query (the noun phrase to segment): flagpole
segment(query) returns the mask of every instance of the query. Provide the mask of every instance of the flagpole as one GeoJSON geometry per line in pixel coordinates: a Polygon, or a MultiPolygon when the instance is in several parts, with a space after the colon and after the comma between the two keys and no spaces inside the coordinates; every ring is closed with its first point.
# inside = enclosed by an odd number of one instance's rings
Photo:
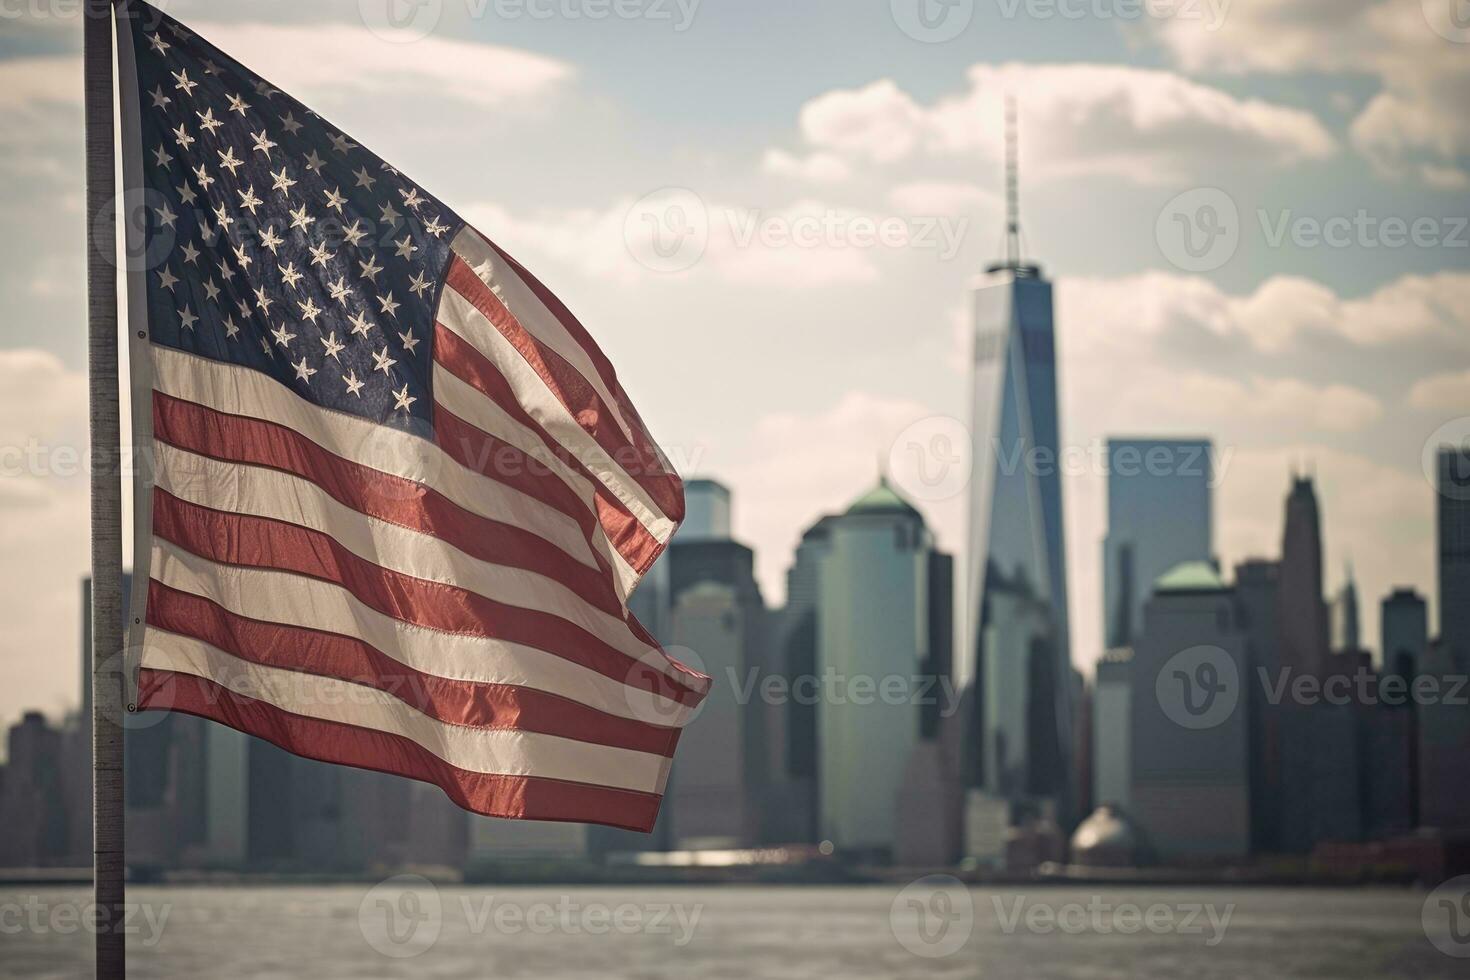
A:
{"type": "Polygon", "coordinates": [[[125,977],[124,892],[124,776],[121,576],[122,572],[117,278],[112,20],[112,3],[107,0],[88,0],[84,7],[84,103],[88,247],[87,262],[89,421],[91,453],[92,695],[94,899],[96,905],[95,976],[101,980],[121,980],[125,977]]]}

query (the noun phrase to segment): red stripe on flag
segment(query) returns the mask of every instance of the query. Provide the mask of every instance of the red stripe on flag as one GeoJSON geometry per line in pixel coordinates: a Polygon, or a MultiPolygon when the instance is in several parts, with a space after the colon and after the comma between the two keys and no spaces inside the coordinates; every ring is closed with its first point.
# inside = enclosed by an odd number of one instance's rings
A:
{"type": "MultiPolygon", "coordinates": [[[[572,500],[581,514],[587,514],[586,503],[578,499],[561,479],[547,472],[546,463],[529,460],[524,454],[436,404],[435,409],[435,436],[444,451],[467,468],[480,472],[479,467],[484,465],[487,471],[498,468],[508,472],[519,466],[534,465],[541,473],[534,479],[541,483],[554,484],[556,492],[572,500]]],[[[599,522],[609,541],[628,564],[636,569],[650,566],[665,546],[653,537],[617,498],[589,473],[584,470],[594,489],[592,502],[599,522]]],[[[526,489],[528,493],[536,493],[536,489],[526,489]]]]}
{"type": "Polygon", "coordinates": [[[329,632],[255,620],[235,614],[208,599],[149,580],[148,624],[199,640],[250,663],[305,672],[372,687],[393,696],[430,717],[452,724],[477,728],[521,730],[672,757],[679,730],[614,716],[559,695],[517,685],[482,683],[433,676],[403,664],[361,640],[329,632]]]}
{"type": "Polygon", "coordinates": [[[484,815],[504,818],[603,823],[641,832],[652,830],[662,797],[647,793],[539,777],[476,773],[453,766],[409,739],[391,733],[297,715],[231,691],[197,676],[144,668],[139,672],[140,708],[177,711],[209,719],[266,740],[291,753],[310,759],[407,777],[438,786],[461,807],[484,815]]]}
{"type": "Polygon", "coordinates": [[[621,616],[621,603],[605,571],[583,564],[525,528],[469,512],[430,487],[338,457],[286,426],[217,411],[155,391],[153,398],[154,435],[157,440],[209,458],[271,468],[311,481],[342,504],[368,516],[438,538],[482,561],[519,568],[544,575],[566,586],[597,609],[621,616]]]}
{"type": "Polygon", "coordinates": [[[358,556],[324,533],[273,519],[227,513],[195,505],[155,487],[152,525],[156,535],[200,556],[219,563],[292,572],[340,585],[364,604],[388,616],[432,629],[523,644],[558,656],[630,685],[691,706],[700,702],[702,695],[565,619],[549,613],[505,604],[456,586],[424,580],[379,566],[358,556]]]}
{"type": "MultiPolygon", "coordinates": [[[[516,349],[579,424],[615,462],[647,492],[661,511],[675,521],[682,520],[682,488],[678,478],[664,471],[662,460],[627,440],[615,418],[594,387],[556,352],[529,333],[467,264],[457,256],[450,261],[446,284],[475,306],[516,349]]],[[[436,360],[443,360],[436,352],[436,360]]]]}
{"type": "MultiPolygon", "coordinates": [[[[484,237],[479,236],[511,266],[522,280],[586,354],[632,430],[633,440],[645,472],[665,474],[677,480],[677,474],[665,464],[664,458],[617,378],[615,369],[587,330],[565,304],[532,273],[511,256],[484,237]]],[[[682,522],[684,515],[682,492],[678,500],[677,512],[665,510],[666,515],[676,523],[682,522]]]]}

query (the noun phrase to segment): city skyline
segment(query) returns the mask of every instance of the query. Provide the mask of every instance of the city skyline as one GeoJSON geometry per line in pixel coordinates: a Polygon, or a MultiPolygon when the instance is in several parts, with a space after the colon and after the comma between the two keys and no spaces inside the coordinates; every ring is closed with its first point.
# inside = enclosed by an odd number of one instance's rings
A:
{"type": "MultiPolygon", "coordinates": [[[[1274,548],[1278,482],[1314,459],[1326,518],[1328,587],[1351,553],[1364,597],[1407,583],[1430,595],[1433,505],[1419,452],[1435,428],[1470,411],[1453,377],[1470,367],[1463,342],[1467,248],[1387,246],[1354,232],[1347,248],[1311,243],[1299,220],[1428,218],[1447,240],[1462,199],[1451,186],[1466,144],[1458,114],[1442,97],[1463,74],[1462,49],[1434,32],[1414,6],[1364,2],[1329,19],[1353,54],[1304,54],[1327,13],[1232,10],[1203,50],[1190,24],[1044,20],[979,11],[955,43],[925,44],[905,35],[884,6],[842,16],[849,41],[841,52],[809,43],[831,4],[701,5],[692,24],[472,18],[452,3],[426,42],[444,65],[476,65],[489,87],[452,96],[452,109],[421,108],[434,74],[357,84],[334,52],[387,50],[355,11],[265,3],[246,10],[183,0],[170,8],[311,100],[501,238],[577,308],[603,311],[609,355],[628,367],[627,385],[687,473],[716,472],[743,497],[735,531],[756,548],[762,590],[779,599],[785,560],[810,514],[837,510],[905,427],[932,416],[967,417],[963,299],[968,278],[1001,253],[1001,92],[1019,97],[1029,251],[1045,255],[1056,282],[1062,443],[1083,455],[1111,435],[1209,433],[1222,462],[1216,547],[1224,564],[1274,548]],[[1203,273],[1181,269],[1161,247],[1155,222],[1178,196],[1209,186],[1225,190],[1240,212],[1241,243],[1230,261],[1203,273]],[[641,197],[667,188],[691,189],[709,221],[706,254],[686,270],[649,269],[623,235],[641,197]],[[780,245],[762,233],[833,214],[840,230],[853,215],[965,222],[958,249],[780,245]],[[781,85],[750,86],[733,64],[756,40],[790,54],[791,74],[781,85]],[[1382,102],[1421,106],[1444,142],[1386,141],[1382,102]],[[447,113],[469,109],[486,125],[453,134],[451,152],[430,160],[422,150],[447,113]],[[469,166],[488,143],[520,151],[496,155],[501,193],[486,201],[469,166]],[[635,356],[650,345],[676,352],[686,370],[671,373],[635,356]],[[765,379],[755,410],[739,386],[752,375],[765,379]],[[1110,115],[1109,100],[1141,110],[1137,118],[1110,115]],[[661,66],[656,74],[625,71],[629,59],[661,66]],[[575,167],[595,145],[598,168],[575,167]]],[[[2,68],[24,83],[7,86],[8,165],[17,171],[0,200],[27,245],[0,264],[13,315],[4,328],[4,444],[45,448],[43,473],[7,481],[8,538],[6,577],[22,584],[0,609],[14,627],[2,643],[20,684],[52,711],[76,700],[70,670],[25,653],[67,643],[78,612],[75,584],[85,567],[83,478],[68,476],[63,449],[82,447],[81,357],[79,300],[63,285],[80,275],[79,223],[50,228],[50,207],[75,208],[78,59],[68,20],[7,20],[2,68]]],[[[1104,476],[1090,468],[1064,479],[1074,660],[1088,664],[1105,646],[1099,619],[1104,476]]],[[[939,544],[963,560],[964,506],[956,500],[925,503],[939,544]]],[[[1363,603],[1363,635],[1376,636],[1377,606],[1363,603]]],[[[16,718],[21,703],[0,696],[0,718],[16,718]]]]}

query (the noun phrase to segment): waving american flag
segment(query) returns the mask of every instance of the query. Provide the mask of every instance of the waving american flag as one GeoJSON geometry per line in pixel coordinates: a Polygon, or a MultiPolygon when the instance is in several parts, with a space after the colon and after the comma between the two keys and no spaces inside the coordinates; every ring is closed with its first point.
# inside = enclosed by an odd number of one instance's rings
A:
{"type": "Polygon", "coordinates": [[[534,277],[430,194],[299,102],[158,11],[137,3],[119,22],[125,179],[147,214],[130,247],[142,260],[130,277],[135,441],[151,447],[151,465],[139,479],[134,576],[148,581],[132,611],[138,706],[199,714],[315,759],[401,774],[437,784],[462,807],[493,816],[594,822],[651,829],[680,731],[710,682],[669,658],[626,609],[626,597],[664,548],[683,514],[683,487],[642,423],[607,360],[579,321],[534,277]]]}

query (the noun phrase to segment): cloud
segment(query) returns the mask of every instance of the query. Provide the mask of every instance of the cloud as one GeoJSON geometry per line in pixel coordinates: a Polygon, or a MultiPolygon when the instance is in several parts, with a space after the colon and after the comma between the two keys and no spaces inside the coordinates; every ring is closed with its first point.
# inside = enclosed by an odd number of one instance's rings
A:
{"type": "Polygon", "coordinates": [[[954,159],[1000,159],[1002,147],[1003,98],[1008,93],[1019,93],[1023,144],[1030,179],[1041,180],[1103,174],[1143,184],[1169,183],[1236,165],[1277,166],[1327,158],[1337,150],[1334,139],[1311,113],[1254,99],[1243,99],[1167,71],[1098,64],[1011,64],[977,64],[967,71],[968,89],[924,105],[886,78],[857,89],[834,90],[812,99],[799,112],[799,128],[806,147],[813,152],[835,154],[855,165],[881,166],[923,155],[954,159]]]}
{"type": "Polygon", "coordinates": [[[895,187],[889,192],[889,200],[897,208],[908,213],[929,215],[946,214],[979,209],[998,211],[1000,207],[1000,197],[993,192],[969,182],[938,180],[912,181],[895,187]]]}
{"type": "Polygon", "coordinates": [[[773,176],[792,178],[805,181],[824,182],[839,182],[851,177],[851,168],[842,158],[830,153],[815,153],[800,157],[779,149],[768,149],[762,158],[762,171],[773,176]]]}
{"type": "MultiPolygon", "coordinates": [[[[690,195],[691,223],[708,238],[703,253],[673,274],[739,285],[797,289],[878,281],[880,253],[896,253],[910,246],[903,241],[869,241],[862,233],[896,217],[833,206],[817,200],[803,200],[778,208],[753,208],[702,200],[690,195]]],[[[637,219],[644,216],[644,204],[625,197],[604,209],[547,209],[520,215],[496,203],[481,203],[464,210],[467,220],[508,251],[569,266],[585,275],[631,285],[670,275],[640,263],[634,252],[649,232],[637,219]]],[[[936,248],[949,241],[936,232],[936,248]]],[[[656,208],[652,217],[662,220],[663,208],[656,208]]],[[[964,230],[951,225],[950,233],[964,230]]]]}
{"type": "Polygon", "coordinates": [[[308,103],[325,98],[375,98],[453,99],[475,107],[514,112],[534,107],[575,76],[569,64],[543,55],[502,46],[430,36],[397,43],[384,36],[387,32],[340,24],[287,25],[253,22],[217,22],[197,24],[199,34],[308,103]]]}
{"type": "Polygon", "coordinates": [[[1470,370],[1439,373],[1419,380],[1411,387],[1406,400],[1411,408],[1429,411],[1470,412],[1470,370]]]}
{"type": "Polygon", "coordinates": [[[1380,348],[1413,340],[1463,347],[1470,332],[1470,273],[1444,272],[1428,275],[1405,275],[1360,298],[1345,299],[1321,283],[1294,276],[1272,276],[1247,295],[1232,296],[1205,278],[1150,271],[1115,279],[1065,278],[1058,286],[1065,309],[1087,309],[1089,330],[1078,335],[1079,355],[1087,357],[1091,345],[1107,343],[1110,338],[1156,339],[1170,333],[1232,341],[1263,352],[1294,350],[1309,338],[1335,336],[1360,347],[1380,348]]]}
{"type": "Polygon", "coordinates": [[[1193,24],[1159,18],[1150,29],[1182,68],[1190,72],[1372,74],[1382,86],[1350,123],[1350,141],[1379,171],[1393,175],[1414,174],[1435,187],[1463,187],[1470,183],[1464,162],[1470,155],[1470,114],[1465,113],[1465,97],[1470,88],[1470,63],[1464,44],[1454,44],[1431,26],[1434,16],[1448,17],[1454,0],[1434,5],[1402,0],[1302,0],[1289,4],[1236,4],[1217,32],[1202,32],[1193,24]]]}
{"type": "Polygon", "coordinates": [[[87,402],[85,374],[68,368],[54,354],[32,349],[0,350],[0,505],[6,516],[0,523],[0,577],[8,586],[0,592],[0,615],[7,625],[0,642],[0,658],[6,665],[6,683],[0,690],[0,722],[17,717],[26,708],[42,707],[53,712],[78,702],[78,664],[79,582],[87,567],[87,402]]]}

